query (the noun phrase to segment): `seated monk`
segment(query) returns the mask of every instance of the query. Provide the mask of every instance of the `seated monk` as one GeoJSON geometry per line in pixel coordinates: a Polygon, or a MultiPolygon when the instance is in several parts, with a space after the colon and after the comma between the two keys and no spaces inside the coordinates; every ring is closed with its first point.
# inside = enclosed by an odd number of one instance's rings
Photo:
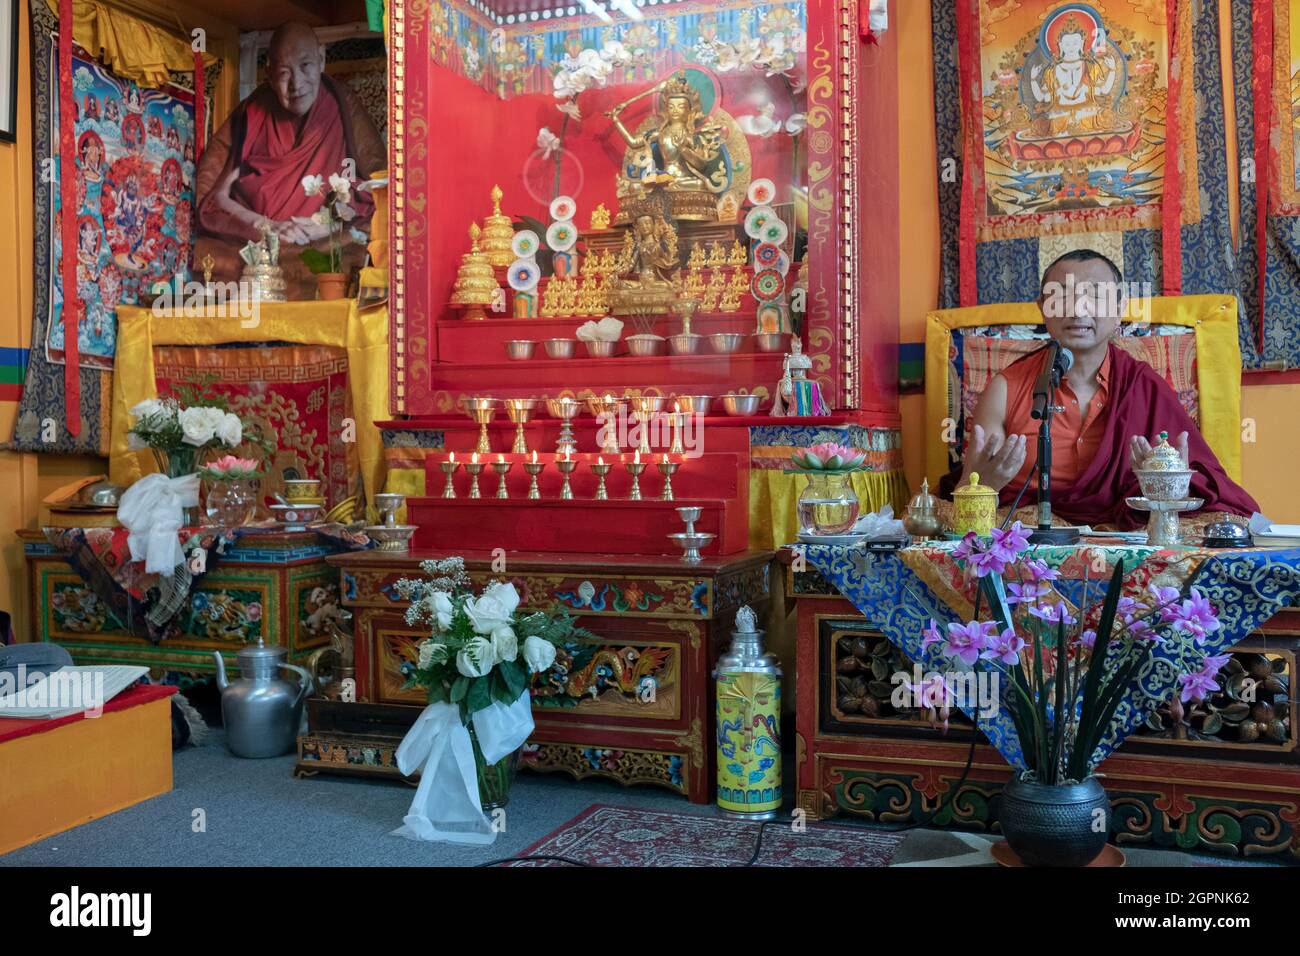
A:
{"type": "MultiPolygon", "coordinates": [[[[268,53],[267,80],[237,107],[202,154],[196,177],[198,236],[195,247],[196,269],[209,253],[215,261],[214,281],[237,281],[244,265],[237,252],[247,241],[258,240],[265,224],[277,233],[281,242],[280,259],[289,300],[315,298],[315,280],[298,255],[308,246],[329,254],[328,227],[310,218],[324,205],[322,195],[306,196],[301,180],[308,175],[319,175],[327,182],[331,174],[345,173],[345,160],[352,160],[358,181],[386,166],[386,149],[366,111],[350,90],[324,74],[325,52],[312,29],[302,23],[286,23],[273,32],[268,53]]],[[[374,205],[368,193],[352,193],[356,216],[342,231],[344,273],[364,264],[365,245],[351,238],[349,226],[366,233],[374,205]]]]}
{"type": "MultiPolygon", "coordinates": [[[[1177,437],[1174,443],[1193,472],[1190,496],[1205,499],[1200,513],[1248,516],[1258,509],[1256,502],[1227,475],[1170,386],[1156,371],[1112,343],[1126,306],[1120,270],[1108,258],[1091,250],[1077,250],[1061,256],[1045,270],[1038,304],[1051,338],[1073,354],[1073,362],[1056,392],[1056,404],[1065,410],[1052,416],[1052,514],[1072,524],[1124,530],[1144,527],[1148,515],[1130,509],[1124,499],[1142,495],[1134,469],[1151,451],[1150,439],[1163,431],[1177,437]]],[[[940,494],[947,497],[977,472],[981,483],[996,489],[1003,507],[1012,503],[1028,481],[1023,504],[1035,503],[1038,421],[1031,417],[1034,387],[1053,352],[1045,347],[1019,359],[993,378],[976,405],[972,435],[962,463],[941,481],[940,494]]],[[[1016,515],[1027,524],[1037,519],[1016,515]]]]}

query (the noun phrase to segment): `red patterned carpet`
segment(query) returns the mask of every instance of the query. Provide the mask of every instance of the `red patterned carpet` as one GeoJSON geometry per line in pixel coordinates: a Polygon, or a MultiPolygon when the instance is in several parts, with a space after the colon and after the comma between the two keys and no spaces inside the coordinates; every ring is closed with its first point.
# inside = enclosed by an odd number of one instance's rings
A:
{"type": "MultiPolygon", "coordinates": [[[[596,804],[527,849],[522,855],[558,855],[593,866],[669,867],[678,866],[708,867],[744,866],[753,854],[760,824],[707,814],[678,813],[596,804]]],[[[769,825],[764,832],[762,852],[755,865],[774,867],[885,867],[905,834],[884,832],[858,827],[811,823],[801,832],[794,831],[787,820],[769,825]]],[[[559,862],[537,861],[512,864],[518,866],[564,866],[559,862]]]]}

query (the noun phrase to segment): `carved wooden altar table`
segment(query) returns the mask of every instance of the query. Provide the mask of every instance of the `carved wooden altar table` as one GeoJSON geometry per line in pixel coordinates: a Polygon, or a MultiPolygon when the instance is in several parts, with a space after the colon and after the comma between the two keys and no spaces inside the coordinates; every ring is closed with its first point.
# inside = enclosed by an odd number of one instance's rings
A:
{"type": "MultiPolygon", "coordinates": [[[[566,647],[551,670],[533,688],[534,733],[525,749],[522,766],[539,771],[563,771],[578,779],[599,775],[627,784],[656,784],[687,795],[692,802],[710,802],[714,784],[714,718],[712,665],[729,640],[737,608],[749,604],[762,619],[767,613],[771,552],[755,551],[706,559],[692,567],[673,557],[510,552],[502,571],[490,552],[463,553],[476,591],[490,580],[508,580],[517,587],[524,607],[566,606],[577,615],[579,624],[600,636],[600,645],[566,647]]],[[[400,778],[392,755],[403,733],[425,705],[422,690],[405,688],[406,672],[417,660],[416,646],[428,633],[405,623],[406,603],[392,585],[400,578],[421,576],[419,562],[443,553],[386,554],[370,551],[334,555],[327,561],[338,569],[343,604],[353,612],[357,703],[333,706],[329,729],[311,720],[311,731],[299,740],[298,773],[329,771],[400,778]],[[351,730],[340,731],[338,715],[356,708],[351,730]]]]}

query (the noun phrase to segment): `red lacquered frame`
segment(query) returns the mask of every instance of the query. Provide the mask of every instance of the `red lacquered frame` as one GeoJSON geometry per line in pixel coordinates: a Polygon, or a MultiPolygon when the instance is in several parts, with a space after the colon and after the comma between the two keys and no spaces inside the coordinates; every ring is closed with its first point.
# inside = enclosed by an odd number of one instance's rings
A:
{"type": "MultiPolygon", "coordinates": [[[[809,298],[803,339],[829,406],[856,412],[861,424],[897,427],[898,225],[897,47],[888,33],[875,45],[863,45],[858,33],[857,0],[807,0],[807,143],[809,231],[809,298]]],[[[455,150],[430,147],[446,130],[432,128],[428,118],[439,101],[439,70],[427,54],[431,37],[422,0],[389,0],[389,62],[391,214],[391,376],[394,414],[411,417],[406,427],[424,427],[426,417],[455,413],[460,395],[497,389],[526,374],[525,387],[535,392],[573,389],[576,366],[564,363],[514,368],[507,362],[447,365],[438,362],[439,324],[447,304],[433,299],[431,275],[464,252],[466,223],[438,221],[439,201],[458,189],[455,150]]],[[[772,387],[780,375],[781,355],[745,354],[710,356],[713,372],[694,371],[691,360],[614,358],[610,371],[646,386],[673,386],[683,380],[716,387],[744,383],[772,387]]],[[[456,107],[471,119],[492,100],[483,92],[484,102],[456,107]]],[[[603,372],[593,367],[584,378],[600,378],[603,372]]]]}

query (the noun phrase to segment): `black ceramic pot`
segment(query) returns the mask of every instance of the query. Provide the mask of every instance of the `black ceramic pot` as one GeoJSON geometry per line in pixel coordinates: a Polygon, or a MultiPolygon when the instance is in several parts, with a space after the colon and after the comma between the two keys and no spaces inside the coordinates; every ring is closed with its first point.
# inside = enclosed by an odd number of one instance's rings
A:
{"type": "Polygon", "coordinates": [[[1026,866],[1084,867],[1100,854],[1106,843],[1109,830],[1109,800],[1098,778],[1090,776],[1079,784],[1048,785],[1014,779],[1002,789],[999,819],[1002,831],[1008,843],[1026,866]]]}

